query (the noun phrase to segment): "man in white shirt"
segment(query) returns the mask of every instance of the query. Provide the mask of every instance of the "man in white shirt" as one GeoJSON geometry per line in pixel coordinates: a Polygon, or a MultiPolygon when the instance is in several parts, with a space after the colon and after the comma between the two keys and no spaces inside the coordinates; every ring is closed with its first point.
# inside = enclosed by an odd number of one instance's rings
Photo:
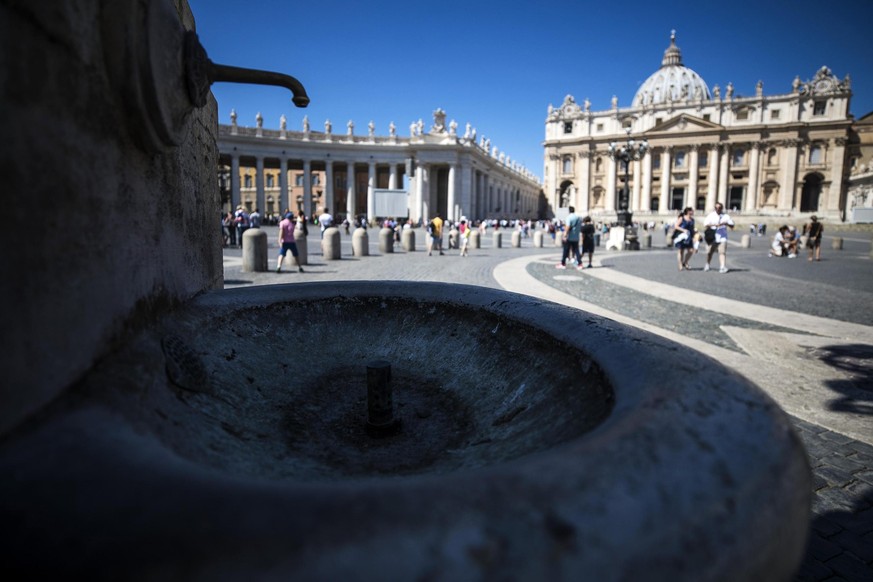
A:
{"type": "Polygon", "coordinates": [[[333,225],[333,218],[331,214],[327,210],[327,208],[322,208],[323,212],[318,219],[321,231],[322,239],[325,230],[333,225]]]}
{"type": "Polygon", "coordinates": [[[724,208],[722,204],[718,202],[715,205],[715,210],[707,216],[704,222],[705,232],[705,239],[708,245],[707,260],[703,271],[709,271],[713,253],[718,249],[720,266],[719,273],[725,273],[729,272],[726,266],[726,252],[728,236],[727,234],[728,228],[733,229],[735,225],[733,220],[724,212],[724,208]]]}

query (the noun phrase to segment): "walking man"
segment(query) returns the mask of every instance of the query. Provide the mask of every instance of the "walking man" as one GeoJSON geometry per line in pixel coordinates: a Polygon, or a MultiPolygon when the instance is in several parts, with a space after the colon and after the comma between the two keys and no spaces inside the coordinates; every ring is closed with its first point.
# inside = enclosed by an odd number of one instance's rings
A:
{"type": "MultiPolygon", "coordinates": [[[[280,273],[283,261],[288,251],[290,251],[295,260],[298,260],[299,254],[294,235],[295,225],[294,215],[288,211],[279,225],[278,243],[280,248],[277,263],[276,273],[280,273]]],[[[298,264],[298,272],[303,272],[303,268],[298,264]]]]}
{"type": "Polygon", "coordinates": [[[561,263],[555,267],[561,269],[567,268],[565,264],[570,253],[572,252],[575,258],[577,270],[581,270],[583,268],[581,264],[581,256],[579,248],[579,244],[581,228],[581,219],[575,213],[575,208],[570,205],[569,210],[570,214],[568,215],[562,237],[562,256],[561,263]]]}
{"type": "Polygon", "coordinates": [[[706,263],[703,271],[709,271],[712,257],[716,249],[719,255],[720,273],[727,273],[726,260],[726,252],[728,236],[727,232],[728,228],[733,229],[735,225],[730,216],[724,212],[724,207],[719,201],[715,205],[715,210],[708,215],[704,222],[705,231],[704,236],[708,247],[706,263]]]}

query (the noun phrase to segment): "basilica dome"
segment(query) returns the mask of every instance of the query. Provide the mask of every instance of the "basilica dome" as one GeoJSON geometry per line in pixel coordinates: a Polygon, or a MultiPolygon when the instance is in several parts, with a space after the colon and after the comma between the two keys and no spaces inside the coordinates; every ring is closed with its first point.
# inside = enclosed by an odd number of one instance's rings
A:
{"type": "Polygon", "coordinates": [[[696,72],[682,64],[681,50],[675,45],[675,30],[671,35],[670,45],[665,51],[660,69],[653,74],[641,85],[636,94],[633,102],[634,106],[653,105],[672,101],[677,102],[692,100],[710,100],[711,96],[708,86],[705,82],[696,72]]]}

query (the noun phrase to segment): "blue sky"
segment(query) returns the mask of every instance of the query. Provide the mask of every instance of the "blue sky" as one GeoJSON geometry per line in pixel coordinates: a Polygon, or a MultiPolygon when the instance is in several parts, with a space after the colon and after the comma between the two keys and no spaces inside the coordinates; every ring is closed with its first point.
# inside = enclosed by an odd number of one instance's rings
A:
{"type": "Polygon", "coordinates": [[[313,102],[305,109],[294,108],[287,89],[219,83],[213,85],[221,123],[229,123],[230,109],[236,109],[239,125],[254,126],[256,113],[262,113],[265,127],[278,129],[280,115],[286,115],[289,129],[301,130],[303,115],[308,115],[313,130],[323,130],[326,118],[331,120],[334,132],[345,133],[347,121],[354,120],[356,135],[366,134],[369,121],[374,121],[377,135],[387,135],[389,122],[395,122],[399,136],[409,136],[409,124],[421,118],[429,129],[433,111],[439,107],[463,129],[467,121],[495,146],[542,178],[544,122],[549,104],[559,105],[566,94],[591,101],[593,110],[606,110],[615,94],[621,107],[629,106],[638,86],[657,70],[674,28],[685,65],[698,72],[711,88],[733,82],[736,95],[752,95],[758,80],[764,81],[764,95],[788,93],[795,75],[808,81],[823,64],[841,78],[851,75],[853,95],[851,111],[857,118],[873,111],[873,44],[869,39],[873,17],[873,0],[761,0],[756,3],[664,0],[624,2],[622,11],[615,2],[450,0],[435,2],[380,0],[311,0],[303,3],[275,0],[189,0],[202,44],[215,63],[278,71],[297,77],[304,85],[313,102]]]}

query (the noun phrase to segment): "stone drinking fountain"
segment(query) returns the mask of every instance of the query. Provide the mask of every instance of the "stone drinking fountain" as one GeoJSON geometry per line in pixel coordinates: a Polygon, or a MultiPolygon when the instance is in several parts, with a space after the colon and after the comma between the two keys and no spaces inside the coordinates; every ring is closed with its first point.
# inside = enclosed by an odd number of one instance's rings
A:
{"type": "MultiPolygon", "coordinates": [[[[581,311],[498,290],[436,283],[332,282],[221,290],[218,231],[214,99],[192,97],[184,68],[194,22],[185,2],[129,2],[129,12],[114,12],[96,0],[79,0],[63,15],[38,6],[4,14],[21,25],[25,57],[81,68],[92,84],[74,91],[60,130],[34,132],[31,103],[13,101],[13,127],[22,137],[13,156],[23,167],[11,177],[22,184],[37,161],[56,162],[67,196],[47,210],[49,222],[85,214],[79,207],[99,205],[127,225],[127,238],[112,226],[76,246],[79,252],[53,272],[22,268],[31,259],[49,260],[60,240],[32,240],[10,266],[22,279],[3,283],[4,300],[21,298],[18,318],[4,317],[4,345],[20,345],[3,356],[8,373],[0,429],[0,514],[3,524],[2,570],[34,577],[69,575],[109,579],[790,580],[801,560],[808,526],[810,479],[805,453],[783,412],[758,388],[718,363],[675,343],[581,311]],[[151,90],[125,75],[168,79],[159,95],[130,100],[151,90]],[[81,120],[94,99],[102,100],[108,118],[99,124],[81,120]],[[30,35],[25,24],[35,22],[52,35],[30,35]],[[114,67],[107,51],[136,67],[114,67]],[[114,161],[82,169],[83,162],[106,157],[114,161]],[[79,35],[101,24],[102,36],[79,35]],[[131,21],[157,30],[145,35],[131,21]]],[[[59,188],[51,175],[35,184],[33,206],[59,188]]],[[[61,98],[45,93],[36,112],[54,111],[61,98]]]]}

